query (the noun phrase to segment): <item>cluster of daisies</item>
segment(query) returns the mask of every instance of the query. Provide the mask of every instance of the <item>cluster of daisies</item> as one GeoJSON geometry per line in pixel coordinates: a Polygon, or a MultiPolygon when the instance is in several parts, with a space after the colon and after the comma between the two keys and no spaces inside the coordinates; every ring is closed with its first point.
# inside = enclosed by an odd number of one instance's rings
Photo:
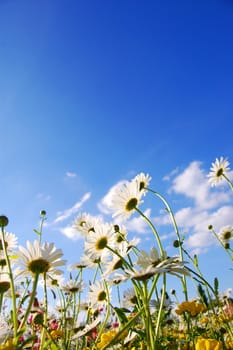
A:
{"type": "MultiPolygon", "coordinates": [[[[42,241],[42,230],[46,215],[45,211],[41,211],[41,223],[39,231],[34,230],[39,237],[33,242],[27,241],[26,247],[18,246],[17,237],[12,233],[7,232],[8,219],[5,215],[0,216],[0,350],[31,349],[35,350],[78,349],[145,349],[149,350],[162,349],[233,349],[233,332],[232,328],[233,312],[233,301],[230,297],[222,298],[218,295],[217,281],[215,287],[211,288],[202,276],[192,270],[184,259],[183,243],[175,226],[177,237],[175,244],[179,251],[178,255],[170,257],[163,248],[158,232],[152,223],[139,208],[147,192],[156,193],[149,189],[151,178],[148,174],[141,173],[129,181],[122,182],[114,189],[109,206],[115,219],[119,218],[121,223],[130,218],[133,213],[140,215],[146,220],[155,238],[155,246],[148,252],[138,248],[138,238],[129,239],[126,227],[122,224],[104,222],[101,218],[83,212],[74,219],[73,226],[83,237],[85,251],[78,262],[69,267],[68,280],[63,276],[66,262],[63,258],[63,252],[52,243],[42,241]],[[166,287],[169,274],[179,279],[185,299],[184,303],[175,306],[168,295],[166,287]],[[201,281],[207,291],[207,296],[200,284],[199,288],[199,300],[189,301],[186,281],[193,273],[197,281],[201,281]],[[88,284],[84,283],[84,273],[92,268],[94,273],[88,284]],[[117,304],[112,298],[113,289],[118,298],[117,304]],[[206,332],[207,327],[215,327],[215,332],[206,332]],[[121,287],[127,285],[123,292],[121,287]]],[[[228,159],[220,158],[213,163],[208,177],[210,184],[215,187],[224,178],[233,190],[230,174],[228,159]]],[[[212,226],[209,227],[232,258],[230,242],[233,237],[233,227],[225,226],[218,235],[212,226]]],[[[163,197],[159,195],[172,217],[173,223],[175,219],[168,204],[163,197]]],[[[176,296],[175,290],[171,295],[176,296]]]]}

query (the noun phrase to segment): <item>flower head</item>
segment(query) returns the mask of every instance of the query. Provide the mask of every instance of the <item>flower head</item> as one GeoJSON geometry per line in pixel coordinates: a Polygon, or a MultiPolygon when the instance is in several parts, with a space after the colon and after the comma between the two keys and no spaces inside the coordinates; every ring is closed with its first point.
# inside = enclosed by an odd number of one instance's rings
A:
{"type": "Polygon", "coordinates": [[[230,164],[226,158],[220,157],[220,159],[216,158],[216,160],[214,163],[213,162],[209,173],[207,176],[211,185],[212,186],[216,186],[223,178],[226,173],[230,170],[229,168],[229,164],[230,164]]]}
{"type": "Polygon", "coordinates": [[[115,239],[115,231],[113,225],[103,224],[102,225],[98,225],[94,231],[89,232],[89,234],[87,238],[86,236],[85,246],[85,250],[86,254],[90,256],[93,259],[99,259],[101,256],[104,250],[108,247],[114,248],[116,240],[115,239]]]}
{"type": "Polygon", "coordinates": [[[151,180],[151,176],[150,178],[149,174],[141,173],[137,175],[132,181],[132,182],[136,182],[138,187],[139,191],[142,191],[145,196],[146,193],[145,189],[148,187],[151,180]]]}
{"type": "Polygon", "coordinates": [[[233,227],[231,226],[226,226],[222,228],[221,229],[219,235],[219,239],[224,243],[228,243],[233,237],[233,227]]]}
{"type": "Polygon", "coordinates": [[[65,261],[60,258],[64,255],[60,249],[56,249],[53,243],[48,243],[46,242],[41,246],[37,240],[35,240],[34,243],[27,241],[27,249],[22,246],[19,247],[19,256],[20,262],[23,268],[22,274],[32,273],[32,275],[37,274],[42,274],[47,273],[51,276],[55,275],[59,275],[63,273],[58,267],[65,265],[65,261]]]}
{"type": "Polygon", "coordinates": [[[107,303],[109,298],[109,294],[111,293],[111,289],[110,288],[106,289],[106,287],[103,282],[96,282],[96,283],[91,285],[89,291],[88,296],[88,300],[90,300],[90,306],[95,310],[102,306],[103,306],[107,303]]]}
{"type": "Polygon", "coordinates": [[[135,211],[142,202],[143,191],[139,190],[138,182],[137,181],[133,181],[131,182],[125,182],[121,185],[117,186],[112,195],[112,197],[110,207],[113,211],[114,212],[112,216],[115,217],[117,216],[122,218],[124,220],[128,219],[135,211]]]}

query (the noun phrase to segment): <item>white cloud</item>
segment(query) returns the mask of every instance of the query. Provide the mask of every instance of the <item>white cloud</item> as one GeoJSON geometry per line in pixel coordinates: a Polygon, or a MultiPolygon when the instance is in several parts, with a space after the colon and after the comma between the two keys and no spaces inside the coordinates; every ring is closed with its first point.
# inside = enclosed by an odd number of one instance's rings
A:
{"type": "MultiPolygon", "coordinates": [[[[202,253],[207,251],[212,246],[218,244],[217,240],[212,232],[207,228],[212,224],[217,234],[223,226],[229,225],[233,225],[233,219],[232,215],[233,209],[229,202],[232,197],[232,191],[230,191],[226,182],[217,188],[211,188],[211,187],[206,176],[207,175],[201,167],[201,162],[194,161],[180,174],[173,179],[172,186],[170,189],[170,193],[175,193],[184,196],[184,205],[186,204],[185,197],[193,200],[193,205],[185,206],[174,213],[177,224],[181,235],[185,234],[185,245],[194,253],[202,253]]],[[[152,220],[158,225],[167,225],[171,223],[168,213],[155,218],[152,220]]]]}
{"type": "MultiPolygon", "coordinates": [[[[148,224],[142,216],[137,216],[125,222],[125,227],[126,227],[128,231],[135,233],[144,234],[148,233],[149,226],[148,225],[148,224]]],[[[151,209],[147,209],[146,211],[145,209],[144,215],[148,218],[150,218],[151,214],[151,209]]]]}
{"type": "Polygon", "coordinates": [[[165,181],[169,181],[171,178],[172,177],[176,174],[177,174],[179,169],[178,168],[177,166],[176,168],[172,170],[169,174],[165,175],[162,180],[165,181]]]}
{"type": "Polygon", "coordinates": [[[73,172],[68,172],[70,171],[66,172],[65,176],[66,174],[66,178],[67,177],[73,178],[77,176],[77,174],[73,172]]]}
{"type": "Polygon", "coordinates": [[[109,210],[111,204],[112,198],[116,189],[120,186],[125,183],[125,180],[121,180],[113,186],[112,186],[105,196],[101,199],[97,205],[97,206],[101,213],[108,215],[113,213],[112,212],[110,209],[109,210]]]}
{"type": "Polygon", "coordinates": [[[216,207],[221,204],[228,202],[230,199],[230,192],[224,192],[217,190],[211,193],[211,188],[206,175],[201,168],[201,162],[194,161],[179,175],[173,180],[172,186],[170,190],[176,193],[184,195],[194,200],[196,206],[200,208],[212,208],[216,207]]]}
{"type": "Polygon", "coordinates": [[[58,213],[56,218],[53,223],[55,224],[59,222],[61,222],[67,219],[72,215],[76,213],[89,198],[90,198],[91,194],[92,193],[88,192],[82,197],[80,201],[75,203],[72,207],[67,209],[63,211],[58,213]]]}
{"type": "Polygon", "coordinates": [[[61,227],[60,232],[63,234],[67,237],[72,240],[78,240],[82,238],[82,237],[72,226],[68,226],[63,228],[62,229],[61,227]]]}

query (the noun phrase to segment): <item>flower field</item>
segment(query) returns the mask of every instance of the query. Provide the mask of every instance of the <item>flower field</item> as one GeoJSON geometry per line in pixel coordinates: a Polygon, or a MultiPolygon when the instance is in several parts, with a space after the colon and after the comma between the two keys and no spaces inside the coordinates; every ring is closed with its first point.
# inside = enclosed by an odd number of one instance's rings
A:
{"type": "MultiPolygon", "coordinates": [[[[53,350],[142,349],[207,350],[233,349],[233,300],[230,293],[221,293],[217,277],[212,286],[206,279],[199,267],[197,255],[192,256],[185,247],[185,239],[181,234],[171,207],[163,196],[150,188],[151,177],[147,174],[140,173],[131,180],[120,184],[112,194],[110,208],[113,213],[114,223],[104,222],[99,218],[86,213],[81,213],[73,220],[73,227],[83,236],[84,253],[80,260],[67,272],[63,252],[52,243],[43,240],[43,229],[47,214],[43,209],[40,214],[41,221],[39,229],[35,231],[37,238],[32,242],[28,241],[25,247],[18,245],[16,235],[7,231],[8,219],[4,214],[0,216],[1,237],[0,242],[1,265],[0,278],[0,350],[26,349],[41,350],[53,350]],[[159,232],[151,220],[140,209],[140,205],[148,196],[156,197],[169,216],[176,238],[172,243],[177,252],[176,256],[168,256],[163,246],[159,232]],[[129,219],[132,214],[140,215],[149,227],[155,243],[149,252],[139,249],[137,239],[129,240],[125,226],[116,224],[118,217],[121,221],[129,219]],[[184,299],[179,303],[176,290],[167,290],[168,282],[171,277],[178,281],[184,299]],[[190,298],[187,281],[191,279],[196,284],[197,294],[196,298],[190,298]],[[85,274],[87,270],[92,273],[89,285],[85,284],[85,274]],[[50,296],[58,303],[51,309],[50,296]],[[117,295],[117,302],[111,297],[117,295]]],[[[228,175],[230,170],[228,160],[221,157],[212,164],[208,177],[209,185],[214,187],[223,180],[233,189],[232,182],[228,175]]],[[[231,241],[233,237],[233,227],[227,224],[218,233],[213,226],[209,226],[209,235],[214,235],[221,249],[225,251],[227,260],[233,261],[233,251],[231,247],[231,241]]]]}

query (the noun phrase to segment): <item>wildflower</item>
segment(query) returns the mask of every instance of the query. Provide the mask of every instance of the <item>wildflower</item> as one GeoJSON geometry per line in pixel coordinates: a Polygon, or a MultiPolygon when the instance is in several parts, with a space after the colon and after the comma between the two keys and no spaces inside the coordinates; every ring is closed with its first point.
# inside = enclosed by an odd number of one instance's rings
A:
{"type": "Polygon", "coordinates": [[[0,294],[2,294],[6,292],[10,289],[10,281],[9,274],[5,268],[4,268],[0,270],[0,294]]]}
{"type": "Polygon", "coordinates": [[[186,262],[185,261],[181,261],[179,257],[177,256],[172,257],[168,257],[162,260],[161,259],[156,249],[157,248],[152,247],[151,250],[150,255],[146,253],[146,252],[142,250],[137,262],[138,265],[145,269],[149,267],[154,270],[155,275],[156,274],[160,274],[165,272],[179,277],[178,273],[179,274],[189,275],[189,273],[185,266],[186,262]]]}
{"type": "Polygon", "coordinates": [[[83,291],[83,282],[78,281],[74,280],[69,280],[68,282],[64,284],[61,288],[62,290],[69,294],[73,294],[83,291]]]}
{"type": "Polygon", "coordinates": [[[216,161],[213,163],[212,164],[209,174],[206,176],[209,177],[209,183],[210,181],[211,186],[215,186],[222,180],[226,173],[230,170],[229,168],[229,164],[230,164],[226,158],[221,157],[220,159],[216,158],[216,161]]]}
{"type": "Polygon", "coordinates": [[[231,226],[226,226],[222,228],[221,229],[219,235],[219,239],[224,243],[229,243],[229,240],[233,238],[233,227],[231,226]]]}
{"type": "Polygon", "coordinates": [[[103,282],[96,282],[96,283],[91,285],[89,291],[88,295],[88,299],[90,302],[90,306],[95,310],[102,306],[104,306],[109,300],[108,301],[110,292],[111,294],[111,289],[107,290],[106,291],[106,287],[103,282]]]}
{"type": "Polygon", "coordinates": [[[116,330],[111,330],[107,332],[102,334],[101,337],[100,343],[99,341],[97,344],[97,348],[100,349],[101,349],[111,342],[113,340],[117,333],[116,330]]]}
{"type": "Polygon", "coordinates": [[[138,184],[137,182],[124,182],[124,183],[118,186],[117,186],[112,195],[111,201],[110,208],[114,212],[112,216],[114,217],[118,216],[124,220],[128,219],[135,211],[135,210],[142,202],[141,198],[143,194],[143,191],[139,191],[138,184]]]}
{"type": "Polygon", "coordinates": [[[52,338],[52,339],[56,340],[64,337],[64,332],[60,330],[56,329],[58,330],[52,330],[50,334],[52,338]]]}
{"type": "Polygon", "coordinates": [[[127,308],[128,307],[132,307],[132,306],[134,307],[137,303],[138,298],[137,297],[134,289],[132,288],[128,288],[125,292],[124,290],[123,297],[123,307],[127,308]]]}
{"type": "Polygon", "coordinates": [[[201,304],[196,301],[185,301],[178,305],[178,309],[175,310],[176,314],[181,315],[185,313],[186,312],[188,312],[191,316],[195,317],[196,316],[202,312],[206,311],[206,307],[202,304],[201,304]]]}
{"type": "Polygon", "coordinates": [[[113,225],[103,224],[102,225],[98,225],[94,232],[90,232],[85,242],[85,250],[86,254],[90,256],[92,259],[96,259],[100,258],[103,251],[105,248],[110,247],[114,249],[115,241],[115,232],[112,226],[113,225]]]}
{"type": "Polygon", "coordinates": [[[110,274],[114,271],[123,267],[124,263],[124,260],[128,254],[130,250],[130,249],[127,242],[126,241],[122,241],[120,245],[119,243],[112,254],[112,260],[105,263],[104,265],[106,269],[104,276],[108,276],[110,274]],[[114,253],[115,251],[115,255],[114,253]]]}
{"type": "Polygon", "coordinates": [[[145,189],[148,187],[151,180],[151,177],[147,174],[141,173],[137,175],[132,181],[132,182],[136,182],[138,186],[139,191],[143,191],[144,196],[146,193],[145,189]]]}
{"type": "Polygon", "coordinates": [[[13,339],[9,339],[7,342],[1,345],[0,346],[0,350],[15,350],[16,348],[16,347],[13,342],[13,339]]]}
{"type": "Polygon", "coordinates": [[[73,339],[73,340],[83,336],[88,335],[94,330],[101,321],[101,319],[100,318],[96,318],[91,324],[87,325],[81,330],[77,332],[78,333],[74,335],[72,339],[73,339]]]}
{"type": "Polygon", "coordinates": [[[209,339],[199,338],[196,343],[195,346],[195,350],[221,350],[222,348],[222,342],[215,339],[209,339]]]}
{"type": "MultiPolygon", "coordinates": [[[[11,233],[6,231],[5,233],[4,231],[4,242],[7,250],[9,254],[12,253],[17,246],[17,241],[18,239],[15,234],[11,233]]],[[[2,237],[0,237],[0,251],[3,250],[3,244],[2,237]]]]}
{"type": "Polygon", "coordinates": [[[33,244],[27,240],[27,249],[21,246],[19,248],[19,254],[20,262],[23,268],[22,273],[24,274],[31,273],[32,275],[37,274],[42,274],[47,273],[53,276],[62,274],[63,272],[57,268],[65,264],[65,261],[60,258],[64,255],[60,249],[56,249],[53,243],[49,243],[45,242],[42,247],[36,239],[33,244]]]}
{"type": "Polygon", "coordinates": [[[75,229],[85,237],[88,237],[90,232],[95,232],[97,227],[102,224],[102,220],[98,217],[92,216],[90,214],[86,213],[81,213],[81,214],[77,216],[73,223],[73,228],[75,229]]]}

